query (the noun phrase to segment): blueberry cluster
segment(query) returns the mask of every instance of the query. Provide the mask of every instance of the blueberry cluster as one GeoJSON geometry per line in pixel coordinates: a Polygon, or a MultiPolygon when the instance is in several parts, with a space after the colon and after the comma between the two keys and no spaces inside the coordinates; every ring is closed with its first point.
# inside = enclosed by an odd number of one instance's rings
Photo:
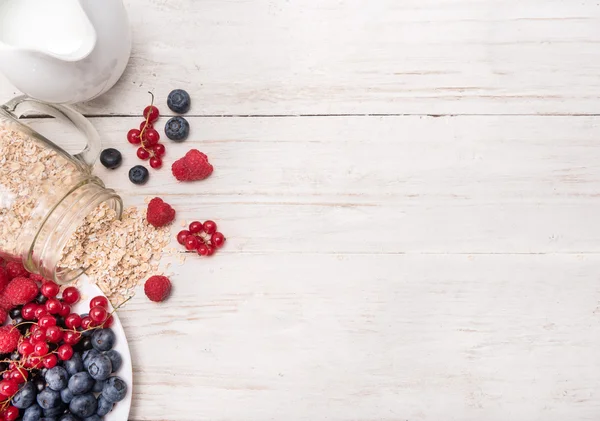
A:
{"type": "Polygon", "coordinates": [[[71,358],[52,368],[39,371],[30,381],[22,385],[21,389],[12,397],[12,405],[22,411],[22,421],[99,421],[112,410],[115,404],[125,398],[127,391],[127,384],[119,376],[110,376],[119,370],[122,364],[122,357],[117,351],[112,349],[115,343],[115,333],[109,328],[85,332],[88,340],[82,340],[71,358]]]}

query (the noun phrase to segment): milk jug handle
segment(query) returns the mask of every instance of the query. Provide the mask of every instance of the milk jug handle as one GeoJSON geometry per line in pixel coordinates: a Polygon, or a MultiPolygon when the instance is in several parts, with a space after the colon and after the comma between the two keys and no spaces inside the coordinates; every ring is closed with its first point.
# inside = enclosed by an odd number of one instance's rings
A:
{"type": "Polygon", "coordinates": [[[56,104],[50,104],[24,96],[20,96],[11,100],[2,107],[17,119],[26,114],[39,114],[52,116],[63,122],[68,123],[76,127],[87,139],[87,143],[84,149],[79,153],[74,155],[74,158],[91,167],[92,167],[100,155],[101,149],[101,141],[98,133],[91,123],[81,114],[70,107],[56,104]]]}

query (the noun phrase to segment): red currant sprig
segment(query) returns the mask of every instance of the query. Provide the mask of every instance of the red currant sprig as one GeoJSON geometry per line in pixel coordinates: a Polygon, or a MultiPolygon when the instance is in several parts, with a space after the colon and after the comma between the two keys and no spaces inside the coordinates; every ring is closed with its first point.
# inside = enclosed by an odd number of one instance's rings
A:
{"type": "Polygon", "coordinates": [[[208,220],[203,223],[198,221],[194,221],[189,225],[188,230],[182,230],[177,235],[177,241],[189,251],[195,251],[202,256],[211,256],[219,248],[223,247],[226,240],[223,234],[217,231],[217,226],[215,222],[210,220],[208,220]]]}
{"type": "Polygon", "coordinates": [[[151,104],[144,109],[143,114],[145,119],[141,124],[139,129],[131,129],[126,136],[130,144],[136,145],[140,145],[137,150],[137,156],[142,160],[150,160],[150,166],[155,169],[162,167],[162,158],[166,151],[165,145],[160,144],[160,134],[153,128],[153,123],[157,121],[160,115],[158,108],[153,105],[154,101],[154,95],[150,92],[152,99],[151,104]]]}

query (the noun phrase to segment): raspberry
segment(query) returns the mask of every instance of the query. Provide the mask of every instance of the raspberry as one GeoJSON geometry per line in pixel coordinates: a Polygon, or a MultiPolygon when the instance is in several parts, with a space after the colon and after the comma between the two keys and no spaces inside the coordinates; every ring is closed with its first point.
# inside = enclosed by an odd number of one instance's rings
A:
{"type": "Polygon", "coordinates": [[[21,336],[19,332],[15,326],[7,325],[0,327],[0,353],[3,354],[11,353],[17,349],[18,343],[21,336]]]}
{"type": "Polygon", "coordinates": [[[144,291],[147,296],[151,301],[158,302],[164,301],[169,295],[171,290],[171,283],[167,277],[163,276],[151,276],[146,282],[144,286],[144,291]]]}
{"type": "Polygon", "coordinates": [[[176,212],[171,206],[159,198],[154,198],[148,203],[147,218],[148,222],[155,227],[162,227],[168,224],[174,220],[176,212]]]}
{"type": "Polygon", "coordinates": [[[30,273],[26,271],[21,262],[13,261],[11,261],[6,264],[6,270],[8,277],[12,280],[13,278],[20,277],[28,277],[30,273]]]}
{"type": "Polygon", "coordinates": [[[0,266],[0,292],[2,292],[10,281],[9,277],[6,271],[6,269],[0,266]]]}
{"type": "Polygon", "coordinates": [[[206,155],[196,149],[192,149],[182,158],[176,161],[172,165],[172,173],[178,181],[193,181],[205,179],[213,173],[213,166],[209,163],[206,155]]]}
{"type": "Polygon", "coordinates": [[[2,324],[6,321],[8,317],[8,313],[4,310],[0,309],[0,324],[2,324]]]}
{"type": "Polygon", "coordinates": [[[22,277],[17,277],[10,282],[4,291],[3,295],[13,306],[26,304],[34,299],[39,294],[39,289],[34,280],[22,277]]]}
{"type": "Polygon", "coordinates": [[[43,284],[44,283],[49,281],[49,280],[38,274],[32,273],[29,276],[29,278],[35,281],[43,284]]]}

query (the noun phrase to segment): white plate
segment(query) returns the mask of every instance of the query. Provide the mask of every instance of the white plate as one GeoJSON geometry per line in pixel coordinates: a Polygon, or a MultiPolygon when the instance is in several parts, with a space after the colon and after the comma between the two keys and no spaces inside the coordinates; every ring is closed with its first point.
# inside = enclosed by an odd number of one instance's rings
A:
{"type": "MultiPolygon", "coordinates": [[[[128,386],[127,395],[122,401],[115,404],[114,408],[110,413],[103,417],[104,421],[120,421],[127,420],[129,415],[132,399],[133,377],[131,356],[124,330],[116,312],[113,314],[114,320],[112,328],[116,336],[116,344],[114,349],[121,354],[123,362],[119,371],[113,374],[118,376],[124,380],[128,386]]],[[[79,286],[77,287],[81,295],[81,300],[75,305],[73,310],[79,314],[89,313],[89,303],[92,298],[99,295],[104,296],[102,292],[96,285],[92,284],[87,276],[84,275],[79,278],[79,286]]]]}

